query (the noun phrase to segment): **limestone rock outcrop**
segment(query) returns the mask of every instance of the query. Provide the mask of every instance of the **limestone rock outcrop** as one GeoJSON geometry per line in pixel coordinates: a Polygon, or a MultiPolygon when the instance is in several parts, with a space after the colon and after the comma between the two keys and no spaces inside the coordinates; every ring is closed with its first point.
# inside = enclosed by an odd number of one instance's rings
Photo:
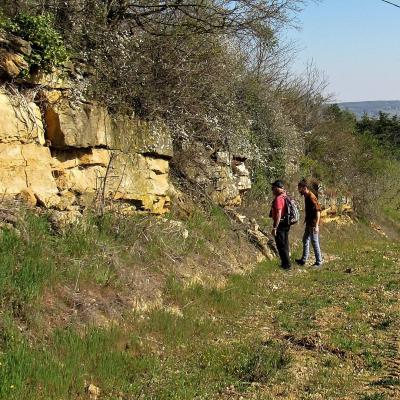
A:
{"type": "Polygon", "coordinates": [[[113,146],[127,153],[135,152],[143,154],[152,155],[156,158],[163,158],[170,159],[173,155],[173,151],[172,136],[163,123],[159,122],[149,122],[123,116],[118,116],[111,121],[113,134],[113,146]]]}
{"type": "Polygon", "coordinates": [[[39,196],[44,203],[57,194],[58,190],[52,174],[52,156],[49,148],[43,146],[45,142],[45,134],[39,107],[34,102],[29,102],[20,94],[11,95],[0,91],[0,192],[2,196],[14,196],[19,195],[31,205],[35,203],[31,195],[39,196]]]}
{"type": "Polygon", "coordinates": [[[14,79],[18,77],[22,71],[29,69],[29,64],[25,61],[24,56],[29,56],[31,53],[31,47],[29,43],[21,38],[5,32],[0,32],[0,78],[9,80],[10,79],[14,79]]]}
{"type": "Polygon", "coordinates": [[[112,165],[112,173],[115,178],[106,182],[106,190],[113,195],[114,200],[128,201],[138,209],[146,211],[152,211],[156,213],[162,213],[164,209],[167,209],[170,200],[167,194],[169,187],[169,164],[167,160],[161,159],[151,156],[147,156],[140,154],[127,154],[121,153],[116,155],[115,160],[112,165]]]}
{"type": "Polygon", "coordinates": [[[168,211],[169,199],[167,194],[169,187],[169,160],[172,156],[172,140],[170,134],[164,127],[124,117],[113,119],[105,109],[94,103],[73,104],[55,92],[46,94],[46,103],[40,102],[42,109],[32,102],[27,102],[21,94],[12,94],[2,91],[0,97],[0,193],[9,196],[17,196],[30,205],[34,204],[33,195],[39,205],[63,211],[75,211],[94,203],[100,199],[104,205],[115,201],[130,211],[144,211],[160,214],[168,211]]]}
{"type": "Polygon", "coordinates": [[[25,144],[8,144],[0,143],[0,193],[7,195],[16,195],[29,188],[36,194],[36,193],[45,199],[57,194],[58,190],[54,179],[52,175],[50,150],[47,148],[35,143],[25,144]]]}
{"type": "Polygon", "coordinates": [[[45,141],[44,129],[41,116],[41,112],[38,106],[32,102],[27,102],[23,96],[10,96],[3,92],[0,92],[0,143],[9,143],[13,142],[26,143],[36,142],[43,145],[45,141]]]}
{"type": "Polygon", "coordinates": [[[207,193],[214,202],[222,206],[233,206],[240,205],[242,200],[242,194],[251,188],[250,173],[245,164],[246,159],[242,158],[223,150],[216,151],[208,151],[201,143],[195,143],[187,152],[187,156],[182,158],[182,163],[181,167],[187,179],[198,186],[207,193]]]}
{"type": "Polygon", "coordinates": [[[106,110],[102,107],[91,104],[83,104],[79,106],[73,106],[66,101],[63,101],[54,105],[47,106],[44,114],[44,118],[46,125],[46,136],[52,147],[57,148],[75,147],[76,148],[103,147],[112,147],[110,141],[112,136],[111,129],[111,120],[106,110]]]}

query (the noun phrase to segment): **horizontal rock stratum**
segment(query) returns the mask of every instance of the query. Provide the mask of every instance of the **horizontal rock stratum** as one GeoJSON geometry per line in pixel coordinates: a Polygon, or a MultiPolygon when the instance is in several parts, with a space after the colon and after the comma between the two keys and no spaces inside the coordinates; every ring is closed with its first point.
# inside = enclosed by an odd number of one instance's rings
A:
{"type": "Polygon", "coordinates": [[[34,194],[40,204],[52,208],[75,210],[86,206],[101,196],[103,201],[107,199],[119,202],[126,210],[159,213],[167,212],[169,201],[168,193],[169,185],[169,159],[173,156],[171,136],[165,127],[133,119],[121,118],[113,120],[104,108],[94,103],[72,104],[66,99],[58,99],[56,104],[41,103],[41,111],[35,103],[26,101],[23,96],[11,95],[3,90],[0,94],[0,191],[7,196],[14,196],[28,190],[34,194]]]}

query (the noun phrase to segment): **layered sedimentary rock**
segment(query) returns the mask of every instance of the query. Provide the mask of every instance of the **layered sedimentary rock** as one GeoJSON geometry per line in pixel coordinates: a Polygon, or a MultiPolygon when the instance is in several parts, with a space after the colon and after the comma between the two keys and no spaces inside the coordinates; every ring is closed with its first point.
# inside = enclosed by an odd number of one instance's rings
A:
{"type": "Polygon", "coordinates": [[[246,159],[241,156],[237,156],[226,151],[208,151],[201,143],[196,143],[189,148],[186,157],[182,157],[182,163],[181,167],[187,179],[206,192],[214,202],[222,206],[233,206],[241,204],[242,194],[251,188],[250,173],[245,164],[246,159]]]}
{"type": "Polygon", "coordinates": [[[17,143],[0,143],[0,193],[6,195],[16,195],[29,188],[43,198],[47,198],[55,195],[58,191],[55,181],[52,175],[51,163],[52,159],[49,149],[38,144],[34,143],[25,144],[17,143]]]}
{"type": "Polygon", "coordinates": [[[57,104],[45,103],[41,111],[35,103],[23,101],[25,98],[2,92],[0,98],[0,192],[8,196],[18,195],[32,203],[32,199],[27,193],[33,194],[39,203],[44,206],[61,210],[75,210],[96,202],[100,198],[104,204],[112,200],[125,205],[125,209],[162,213],[168,210],[169,200],[167,194],[169,186],[169,159],[172,155],[172,140],[167,130],[144,122],[126,118],[112,119],[105,109],[96,104],[89,103],[73,105],[58,96],[45,96],[49,99],[57,97],[57,104]],[[42,120],[42,112],[44,116],[44,124],[42,120]]]}
{"type": "Polygon", "coordinates": [[[0,78],[5,79],[16,79],[24,70],[28,70],[29,66],[23,57],[31,55],[31,46],[28,42],[18,37],[8,33],[0,32],[0,78]]]}
{"type": "Polygon", "coordinates": [[[2,196],[16,195],[29,188],[45,200],[57,193],[57,187],[52,174],[51,164],[52,160],[50,149],[43,146],[45,142],[45,135],[39,108],[33,102],[27,102],[23,96],[10,96],[3,92],[0,96],[0,192],[2,196]]]}
{"type": "Polygon", "coordinates": [[[27,102],[25,98],[21,95],[10,96],[0,92],[0,143],[13,143],[11,142],[28,143],[36,142],[43,145],[45,142],[45,137],[41,114],[39,107],[34,102],[27,102]]]}
{"type": "Polygon", "coordinates": [[[67,101],[62,101],[54,105],[48,105],[45,110],[44,115],[46,126],[46,138],[50,141],[50,145],[55,148],[65,148],[69,147],[78,148],[103,147],[112,147],[111,140],[113,136],[113,132],[111,132],[111,119],[105,108],[92,104],[81,104],[78,106],[73,106],[67,101]]]}
{"type": "Polygon", "coordinates": [[[49,105],[44,112],[48,137],[53,148],[53,171],[58,188],[63,191],[72,191],[82,198],[85,203],[92,197],[86,194],[92,193],[103,200],[107,199],[125,203],[127,209],[162,213],[166,211],[169,200],[167,194],[169,186],[168,174],[169,168],[168,160],[172,155],[172,141],[168,131],[160,126],[126,117],[111,118],[104,109],[95,104],[85,104],[78,108],[72,106],[65,100],[55,106],[49,105]]]}
{"type": "Polygon", "coordinates": [[[170,159],[173,155],[173,147],[171,135],[162,122],[147,122],[125,116],[116,116],[111,122],[112,130],[114,134],[113,141],[113,146],[127,153],[131,153],[134,152],[149,155],[154,155],[155,158],[163,158],[170,159]]]}

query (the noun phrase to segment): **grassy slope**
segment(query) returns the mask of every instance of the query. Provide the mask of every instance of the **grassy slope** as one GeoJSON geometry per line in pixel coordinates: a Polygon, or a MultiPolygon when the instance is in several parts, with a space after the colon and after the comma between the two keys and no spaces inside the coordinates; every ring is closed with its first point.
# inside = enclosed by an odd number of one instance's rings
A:
{"type": "MultiPolygon", "coordinates": [[[[397,336],[399,325],[399,244],[383,238],[362,225],[339,228],[324,226],[323,245],[330,260],[322,271],[299,269],[286,273],[277,269],[274,262],[262,263],[250,273],[231,276],[223,288],[217,289],[196,284],[186,285],[175,275],[169,275],[164,286],[165,307],[144,313],[126,312],[120,323],[104,328],[69,324],[55,331],[38,332],[43,314],[39,319],[43,288],[53,282],[69,282],[76,277],[73,264],[60,269],[61,261],[54,259],[70,253],[71,259],[82,260],[89,265],[81,274],[108,281],[113,279],[113,270],[98,251],[97,243],[83,243],[102,234],[82,236],[48,237],[45,220],[36,220],[21,233],[43,241],[23,240],[7,233],[1,238],[2,266],[2,318],[0,368],[0,399],[70,399],[89,398],[84,388],[89,382],[99,386],[103,399],[227,399],[251,398],[260,399],[396,399],[399,394],[399,345],[397,336]],[[56,246],[58,252],[43,252],[44,244],[56,246]]],[[[202,235],[216,235],[208,227],[202,235]]],[[[192,220],[193,227],[204,226],[192,220]]],[[[113,246],[122,246],[116,238],[113,246]]]]}

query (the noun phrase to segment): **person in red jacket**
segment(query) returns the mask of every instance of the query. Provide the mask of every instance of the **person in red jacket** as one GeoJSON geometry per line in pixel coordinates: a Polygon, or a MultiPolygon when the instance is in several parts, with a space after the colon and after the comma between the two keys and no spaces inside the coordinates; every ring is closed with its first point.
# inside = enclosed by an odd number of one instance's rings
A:
{"type": "Polygon", "coordinates": [[[281,261],[281,267],[284,269],[291,269],[291,264],[289,252],[289,234],[290,226],[285,217],[287,213],[286,192],[282,181],[278,180],[272,183],[272,190],[274,197],[272,204],[270,215],[273,221],[273,224],[271,233],[275,239],[276,245],[281,261]]]}

